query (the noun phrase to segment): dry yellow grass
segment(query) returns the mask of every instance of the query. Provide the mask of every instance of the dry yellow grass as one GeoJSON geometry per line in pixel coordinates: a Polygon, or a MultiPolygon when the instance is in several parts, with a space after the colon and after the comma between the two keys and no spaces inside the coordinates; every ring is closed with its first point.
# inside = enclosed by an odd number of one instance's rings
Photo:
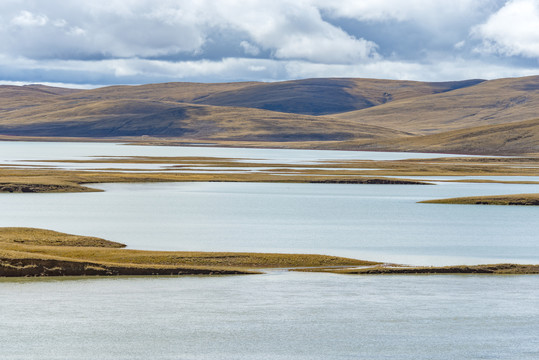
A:
{"type": "Polygon", "coordinates": [[[58,232],[50,230],[30,228],[12,227],[2,227],[0,230],[0,243],[7,244],[38,245],[36,246],[59,246],[82,247],[122,248],[126,245],[119,243],[110,241],[95,237],[72,235],[58,232]]]}

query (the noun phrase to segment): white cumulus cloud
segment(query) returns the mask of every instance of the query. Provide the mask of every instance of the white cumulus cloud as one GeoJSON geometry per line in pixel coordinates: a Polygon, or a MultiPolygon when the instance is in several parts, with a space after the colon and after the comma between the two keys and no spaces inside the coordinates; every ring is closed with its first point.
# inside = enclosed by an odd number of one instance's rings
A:
{"type": "Polygon", "coordinates": [[[12,18],[11,23],[12,25],[24,27],[27,26],[42,26],[46,25],[49,21],[48,17],[44,15],[38,14],[34,14],[28,11],[23,10],[16,16],[12,18]]]}
{"type": "Polygon", "coordinates": [[[497,12],[492,15],[486,23],[476,26],[472,31],[473,35],[482,39],[482,45],[476,49],[481,52],[495,53],[503,55],[512,56],[519,55],[532,58],[539,58],[539,0],[514,0],[509,2],[497,12]]]}
{"type": "Polygon", "coordinates": [[[248,0],[93,0],[89,1],[67,0],[1,0],[0,23],[0,81],[79,83],[84,84],[141,83],[167,81],[200,81],[281,80],[305,77],[350,77],[399,78],[422,80],[446,80],[468,78],[487,78],[539,73],[539,21],[538,0],[248,0]]]}

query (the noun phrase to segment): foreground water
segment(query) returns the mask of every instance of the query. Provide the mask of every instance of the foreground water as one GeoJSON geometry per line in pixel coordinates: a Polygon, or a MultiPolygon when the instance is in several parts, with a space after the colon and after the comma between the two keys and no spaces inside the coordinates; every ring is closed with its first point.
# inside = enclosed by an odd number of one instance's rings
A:
{"type": "Polygon", "coordinates": [[[159,278],[133,278],[0,282],[0,346],[2,359],[314,359],[535,359],[539,358],[539,308],[536,303],[539,296],[538,276],[348,276],[276,272],[259,276],[159,278]]]}

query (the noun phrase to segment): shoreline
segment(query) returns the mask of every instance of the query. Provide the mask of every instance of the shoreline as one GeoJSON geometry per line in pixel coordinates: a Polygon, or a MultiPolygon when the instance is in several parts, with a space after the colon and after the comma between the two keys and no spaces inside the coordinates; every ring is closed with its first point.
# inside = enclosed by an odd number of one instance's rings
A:
{"type": "Polygon", "coordinates": [[[87,184],[112,183],[190,182],[255,182],[278,183],[303,183],[417,185],[432,184],[431,177],[456,177],[456,179],[444,180],[439,181],[518,183],[539,184],[539,181],[521,179],[514,181],[507,179],[461,179],[465,176],[483,177],[504,176],[539,177],[539,158],[533,157],[501,158],[492,157],[482,158],[471,157],[388,160],[363,160],[321,161],[315,164],[259,163],[247,160],[210,157],[136,157],[104,157],[88,160],[42,160],[43,162],[92,165],[97,162],[97,168],[81,169],[49,168],[27,165],[21,168],[10,164],[0,164],[0,193],[88,192],[101,190],[89,188],[87,184]],[[151,171],[137,168],[137,164],[156,167],[151,171]],[[125,169],[114,168],[118,164],[131,166],[125,169]],[[110,164],[110,167],[98,168],[104,164],[110,164]]]}
{"type": "Polygon", "coordinates": [[[385,265],[376,265],[368,267],[354,268],[343,268],[339,269],[333,268],[316,268],[294,269],[290,271],[309,272],[318,272],[353,275],[448,275],[539,275],[539,265],[508,263],[501,263],[497,264],[463,265],[437,266],[408,266],[392,264],[385,265]]]}
{"type": "MultiPolygon", "coordinates": [[[[211,139],[207,140],[199,139],[182,139],[171,137],[148,136],[102,137],[37,136],[7,135],[0,135],[0,141],[19,142],[54,142],[93,143],[116,143],[124,145],[147,146],[171,146],[239,148],[278,149],[305,150],[343,151],[396,152],[405,152],[415,153],[420,152],[421,148],[411,148],[407,146],[393,146],[386,141],[383,145],[370,143],[367,139],[356,142],[334,140],[324,141],[285,141],[225,140],[211,139]]],[[[485,156],[539,156],[539,152],[520,149],[509,149],[502,151],[493,150],[485,151],[478,149],[460,149],[452,146],[445,149],[429,148],[428,152],[442,155],[485,156]]]]}
{"type": "Polygon", "coordinates": [[[497,205],[512,206],[516,205],[523,206],[539,206],[539,193],[533,193],[529,194],[515,194],[507,195],[485,196],[479,196],[461,197],[441,199],[421,201],[418,203],[435,204],[451,204],[474,205],[497,205]]]}

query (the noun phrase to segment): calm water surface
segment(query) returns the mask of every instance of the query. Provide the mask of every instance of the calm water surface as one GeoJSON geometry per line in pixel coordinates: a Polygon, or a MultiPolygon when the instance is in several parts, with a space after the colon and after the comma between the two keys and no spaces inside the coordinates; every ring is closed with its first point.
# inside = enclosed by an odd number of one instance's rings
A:
{"type": "Polygon", "coordinates": [[[0,345],[3,359],[310,359],[537,359],[539,355],[539,308],[537,304],[539,293],[538,276],[342,276],[326,274],[277,273],[259,276],[159,278],[131,278],[0,282],[0,345]]]}
{"type": "Polygon", "coordinates": [[[459,196],[535,192],[537,185],[443,183],[429,186],[405,185],[291,184],[244,183],[161,183],[157,184],[103,184],[96,186],[107,191],[99,193],[65,194],[0,194],[0,226],[25,226],[47,228],[72,233],[97,236],[125,243],[131,248],[165,250],[241,251],[321,253],[392,262],[416,264],[443,264],[507,262],[539,263],[539,245],[537,241],[539,226],[539,209],[535,207],[514,206],[510,207],[457,205],[417,204],[421,200],[459,196]]]}
{"type": "MultiPolygon", "coordinates": [[[[346,276],[273,271],[265,275],[225,277],[38,279],[0,280],[0,359],[399,359],[539,359],[539,276],[346,276]]],[[[434,186],[374,185],[187,183],[165,184],[101,184],[102,193],[64,194],[0,194],[0,226],[33,226],[79,234],[98,236],[126,243],[132,248],[171,250],[221,250],[325,253],[367,259],[416,264],[440,264],[502,262],[539,263],[539,215],[537,207],[476,206],[416,204],[420,200],[445,197],[537,192],[537,185],[441,183],[434,186]]],[[[0,143],[0,164],[24,160],[80,158],[100,156],[216,156],[301,163],[332,159],[434,157],[441,155],[277,150],[137,147],[110,144],[0,143]]]]}
{"type": "Polygon", "coordinates": [[[291,164],[302,163],[309,163],[327,160],[394,160],[412,158],[432,158],[462,155],[454,155],[419,153],[337,151],[317,150],[267,149],[230,148],[208,147],[147,146],[125,145],[110,143],[66,143],[44,142],[10,142],[0,141],[0,162],[8,164],[18,164],[25,163],[24,160],[82,160],[101,157],[116,156],[146,156],[195,157],[219,157],[224,158],[247,159],[251,161],[291,164]]]}

